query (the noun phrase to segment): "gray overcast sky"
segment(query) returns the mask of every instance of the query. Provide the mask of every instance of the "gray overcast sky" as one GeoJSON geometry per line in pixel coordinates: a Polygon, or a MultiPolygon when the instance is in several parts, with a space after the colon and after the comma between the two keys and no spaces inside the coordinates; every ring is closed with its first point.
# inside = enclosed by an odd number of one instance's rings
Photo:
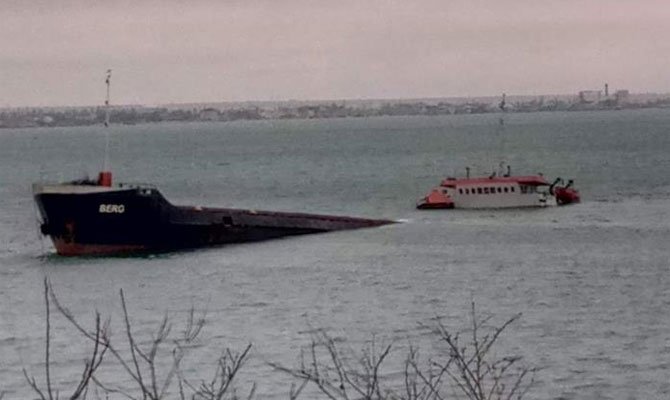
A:
{"type": "Polygon", "coordinates": [[[490,95],[505,92],[512,94],[572,93],[584,89],[599,89],[607,81],[612,89],[625,88],[635,92],[670,92],[670,0],[328,0],[110,1],[90,0],[0,0],[0,106],[101,104],[104,93],[104,72],[108,67],[114,69],[112,101],[116,104],[263,100],[428,97],[490,95]]]}

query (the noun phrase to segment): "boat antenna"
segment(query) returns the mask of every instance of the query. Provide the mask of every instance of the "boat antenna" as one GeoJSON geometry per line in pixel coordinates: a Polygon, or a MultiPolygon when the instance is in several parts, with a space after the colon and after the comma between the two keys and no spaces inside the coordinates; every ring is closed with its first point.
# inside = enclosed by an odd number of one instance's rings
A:
{"type": "Polygon", "coordinates": [[[105,81],[106,85],[105,114],[104,124],[105,128],[105,147],[103,163],[103,168],[99,175],[98,184],[102,186],[111,186],[112,182],[112,173],[108,170],[109,164],[109,130],[108,130],[110,114],[110,86],[112,69],[108,69],[106,72],[106,77],[105,81]]]}

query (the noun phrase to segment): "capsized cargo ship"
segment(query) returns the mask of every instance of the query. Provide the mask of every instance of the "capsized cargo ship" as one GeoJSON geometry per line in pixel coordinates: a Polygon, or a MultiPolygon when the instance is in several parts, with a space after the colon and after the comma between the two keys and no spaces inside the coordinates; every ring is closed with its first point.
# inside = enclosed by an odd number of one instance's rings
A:
{"type": "MultiPolygon", "coordinates": [[[[137,253],[155,253],[234,243],[260,241],[288,236],[373,227],[394,223],[389,220],[313,214],[226,208],[215,208],[195,206],[179,206],[171,204],[156,187],[150,185],[112,184],[112,174],[108,168],[109,134],[105,129],[105,151],[103,167],[97,180],[86,179],[64,183],[37,183],[33,185],[33,193],[41,218],[40,230],[42,234],[50,236],[58,254],[66,256],[91,255],[119,255],[137,253]]],[[[106,71],[105,127],[109,126],[111,69],[106,71]]]]}
{"type": "Polygon", "coordinates": [[[156,187],[149,185],[112,184],[111,172],[101,172],[97,180],[83,180],[56,184],[39,183],[33,184],[33,192],[41,218],[41,232],[50,237],[59,255],[68,256],[91,255],[120,255],[136,253],[155,253],[234,243],[251,242],[290,236],[353,229],[376,227],[393,223],[389,220],[300,213],[227,208],[215,208],[195,206],[180,206],[171,204],[156,187]]]}

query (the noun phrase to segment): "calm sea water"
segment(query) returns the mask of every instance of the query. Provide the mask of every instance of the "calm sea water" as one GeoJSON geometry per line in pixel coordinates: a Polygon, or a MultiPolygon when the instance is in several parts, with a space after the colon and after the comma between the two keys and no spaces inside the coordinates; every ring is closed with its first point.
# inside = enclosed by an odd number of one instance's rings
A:
{"type": "MultiPolygon", "coordinates": [[[[204,378],[222,346],[240,347],[250,341],[255,346],[243,382],[256,381],[261,395],[286,399],[290,380],[266,366],[266,360],[295,366],[299,349],[309,341],[309,329],[324,327],[356,349],[372,335],[399,348],[388,368],[400,371],[406,343],[417,343],[427,357],[433,347],[419,326],[440,315],[453,330],[468,325],[470,300],[498,323],[521,311],[521,320],[510,327],[497,354],[522,354],[528,364],[542,368],[530,399],[657,399],[670,397],[670,110],[510,114],[502,131],[495,115],[120,126],[110,127],[112,168],[118,181],[154,183],[175,203],[328,213],[398,219],[404,223],[382,228],[300,237],[141,258],[62,258],[54,256],[51,244],[39,236],[29,184],[39,180],[65,180],[98,173],[104,146],[101,128],[0,130],[0,387],[9,399],[30,396],[21,368],[43,380],[44,318],[42,279],[48,276],[61,300],[86,326],[92,326],[95,309],[112,318],[113,339],[123,340],[118,291],[125,290],[135,330],[146,338],[167,311],[177,328],[189,307],[207,310],[207,323],[200,346],[186,359],[187,375],[204,378]],[[483,173],[503,155],[517,173],[541,173],[575,179],[584,199],[580,205],[542,210],[422,212],[414,210],[414,201],[446,175],[463,175],[465,165],[483,173]]],[[[88,344],[62,320],[54,319],[53,339],[54,381],[67,383],[78,379],[88,344]]],[[[130,385],[125,375],[113,366],[100,371],[108,381],[130,385]]]]}

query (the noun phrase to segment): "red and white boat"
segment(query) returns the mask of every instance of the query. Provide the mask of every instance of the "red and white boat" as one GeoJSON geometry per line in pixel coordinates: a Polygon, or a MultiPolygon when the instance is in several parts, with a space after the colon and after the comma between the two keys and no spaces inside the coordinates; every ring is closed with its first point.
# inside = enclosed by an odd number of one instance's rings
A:
{"type": "Polygon", "coordinates": [[[487,177],[463,178],[448,177],[417,203],[417,209],[448,209],[507,208],[544,207],[576,203],[580,201],[580,196],[578,191],[572,187],[573,181],[571,180],[564,184],[562,178],[557,178],[553,183],[549,183],[542,175],[512,176],[508,173],[501,176],[494,174],[487,177]]]}

